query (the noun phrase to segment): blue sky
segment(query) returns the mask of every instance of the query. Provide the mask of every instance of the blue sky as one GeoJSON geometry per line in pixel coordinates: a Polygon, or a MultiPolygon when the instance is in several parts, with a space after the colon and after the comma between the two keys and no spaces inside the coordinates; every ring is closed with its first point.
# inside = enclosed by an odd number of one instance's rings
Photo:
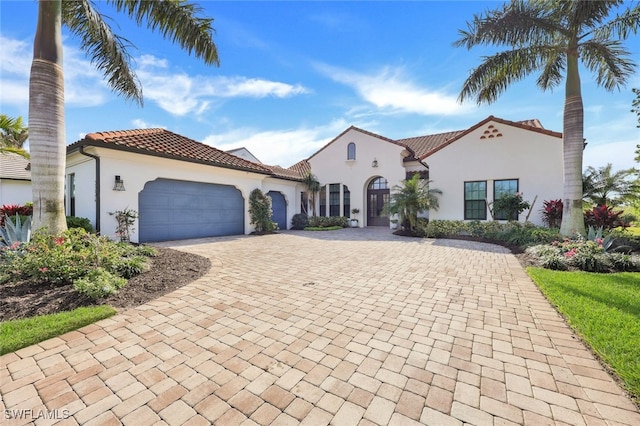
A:
{"type": "MultiPolygon", "coordinates": [[[[462,84],[471,69],[479,64],[481,56],[493,53],[494,49],[465,49],[452,47],[458,31],[477,13],[500,6],[501,2],[463,1],[367,2],[336,2],[200,1],[208,16],[213,17],[221,64],[219,68],[205,65],[154,33],[136,26],[125,16],[116,13],[97,1],[99,8],[110,16],[113,29],[137,46],[131,51],[146,101],[143,109],[111,93],[98,73],[78,48],[79,42],[63,29],[67,138],[69,144],[92,132],[154,127],[161,127],[225,150],[245,146],[264,163],[288,166],[307,157],[352,124],[393,139],[464,129],[491,115],[513,121],[538,118],[547,129],[562,131],[563,86],[544,94],[535,85],[533,77],[513,85],[495,104],[478,106],[471,102],[460,105],[456,100],[462,84]]],[[[640,142],[640,129],[636,128],[636,117],[630,112],[633,95],[630,87],[640,87],[640,68],[625,90],[609,93],[596,86],[593,76],[583,70],[582,78],[585,113],[585,135],[588,145],[584,155],[584,166],[602,166],[611,161],[616,169],[632,167],[635,145],[640,142]]],[[[1,1],[0,8],[0,113],[28,118],[28,80],[37,11],[37,1],[1,1]]],[[[640,34],[625,43],[640,67],[640,34]]]]}

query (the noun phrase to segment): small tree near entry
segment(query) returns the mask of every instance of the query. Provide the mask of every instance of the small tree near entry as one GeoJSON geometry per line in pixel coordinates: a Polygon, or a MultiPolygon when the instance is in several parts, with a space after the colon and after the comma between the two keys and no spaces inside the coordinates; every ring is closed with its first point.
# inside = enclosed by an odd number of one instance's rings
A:
{"type": "Polygon", "coordinates": [[[437,196],[443,193],[438,189],[429,189],[430,182],[420,178],[420,174],[414,174],[411,179],[403,180],[401,185],[396,185],[393,189],[389,203],[384,206],[384,213],[390,215],[397,214],[401,225],[408,231],[415,231],[418,220],[418,214],[430,209],[437,210],[439,206],[437,196]]]}
{"type": "Polygon", "coordinates": [[[250,206],[249,211],[251,223],[255,226],[255,232],[260,233],[267,233],[275,230],[275,225],[271,220],[272,212],[271,199],[263,193],[260,189],[256,188],[250,193],[249,204],[250,206]]]}

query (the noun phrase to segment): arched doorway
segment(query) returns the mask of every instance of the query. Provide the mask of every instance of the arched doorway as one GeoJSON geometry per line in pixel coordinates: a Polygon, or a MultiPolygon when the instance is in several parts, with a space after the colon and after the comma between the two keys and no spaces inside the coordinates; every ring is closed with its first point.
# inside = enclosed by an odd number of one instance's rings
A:
{"type": "Polygon", "coordinates": [[[389,217],[382,214],[382,211],[385,204],[389,201],[390,193],[387,180],[383,177],[377,177],[370,182],[367,189],[367,226],[389,226],[389,217]]]}

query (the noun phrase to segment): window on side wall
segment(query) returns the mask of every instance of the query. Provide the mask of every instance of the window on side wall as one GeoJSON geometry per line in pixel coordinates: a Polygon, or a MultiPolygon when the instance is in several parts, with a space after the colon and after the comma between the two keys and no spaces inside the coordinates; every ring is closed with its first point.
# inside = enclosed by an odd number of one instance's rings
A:
{"type": "MultiPolygon", "coordinates": [[[[512,195],[518,192],[519,188],[519,179],[506,179],[504,180],[494,180],[494,202],[502,196],[505,195],[512,195]]],[[[505,220],[507,219],[505,211],[493,211],[494,219],[501,220],[505,220]]]]}
{"type": "Polygon", "coordinates": [[[68,185],[69,195],[69,215],[71,216],[75,216],[76,212],[76,208],[75,207],[76,203],[75,192],[75,175],[76,174],[72,173],[68,175],[69,183],[69,187],[68,185]]]}
{"type": "Polygon", "coordinates": [[[355,143],[351,142],[348,144],[347,151],[347,160],[355,160],[356,158],[356,147],[355,143]]]}
{"type": "Polygon", "coordinates": [[[319,193],[319,215],[322,216],[326,216],[326,186],[322,186],[319,193]]]}
{"type": "Polygon", "coordinates": [[[486,201],[486,181],[473,181],[464,183],[464,220],[487,220],[486,201]]]}
{"type": "Polygon", "coordinates": [[[350,192],[347,186],[343,184],[343,216],[348,217],[350,217],[350,209],[351,211],[350,202],[350,192]]]}
{"type": "Polygon", "coordinates": [[[340,184],[329,184],[329,199],[330,207],[329,216],[340,216],[340,184]]]}

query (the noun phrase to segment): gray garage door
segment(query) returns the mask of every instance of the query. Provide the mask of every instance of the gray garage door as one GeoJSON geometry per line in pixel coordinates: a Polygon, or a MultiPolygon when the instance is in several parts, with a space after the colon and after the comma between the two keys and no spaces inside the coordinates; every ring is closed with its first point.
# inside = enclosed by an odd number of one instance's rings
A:
{"type": "Polygon", "coordinates": [[[274,191],[270,191],[266,194],[272,199],[272,214],[271,221],[278,223],[278,228],[284,230],[288,229],[287,224],[287,210],[285,197],[282,193],[274,191]]]}
{"type": "Polygon", "coordinates": [[[217,236],[244,234],[244,201],[240,191],[233,186],[162,179],[146,182],[144,189],[139,193],[139,242],[152,242],[217,236]]]}

